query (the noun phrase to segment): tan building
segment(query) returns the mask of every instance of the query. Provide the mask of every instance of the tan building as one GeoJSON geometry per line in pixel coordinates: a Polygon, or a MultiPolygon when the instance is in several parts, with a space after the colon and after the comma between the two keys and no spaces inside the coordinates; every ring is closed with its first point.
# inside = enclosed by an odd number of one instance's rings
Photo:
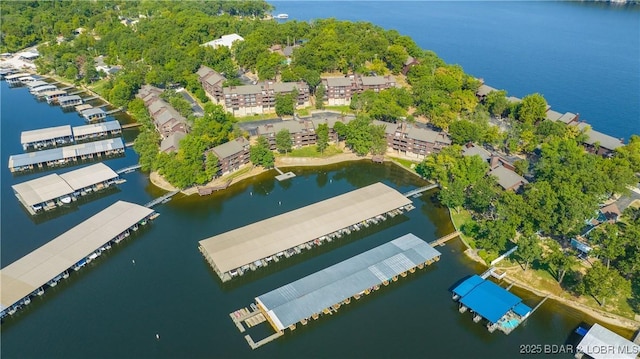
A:
{"type": "Polygon", "coordinates": [[[269,142],[271,151],[276,149],[276,134],[280,131],[284,129],[289,131],[292,141],[292,147],[297,148],[304,146],[315,144],[317,141],[317,137],[315,133],[315,129],[312,121],[306,120],[292,120],[288,121],[285,121],[264,125],[257,128],[257,132],[259,136],[264,136],[269,142]]]}
{"type": "Polygon", "coordinates": [[[432,130],[402,123],[395,124],[375,120],[372,122],[376,125],[384,125],[387,139],[388,150],[393,150],[403,155],[416,158],[421,159],[430,154],[439,152],[442,148],[450,145],[451,141],[449,137],[446,133],[432,130]]]}
{"type": "MultiPolygon", "coordinates": [[[[162,90],[150,85],[144,85],[138,92],[137,97],[143,100],[157,130],[160,134],[163,140],[168,139],[173,133],[180,132],[184,134],[189,133],[189,126],[185,118],[169,104],[160,98],[162,90]]],[[[166,141],[164,147],[161,145],[161,151],[176,151],[179,140],[172,139],[171,141],[166,141]]]]}

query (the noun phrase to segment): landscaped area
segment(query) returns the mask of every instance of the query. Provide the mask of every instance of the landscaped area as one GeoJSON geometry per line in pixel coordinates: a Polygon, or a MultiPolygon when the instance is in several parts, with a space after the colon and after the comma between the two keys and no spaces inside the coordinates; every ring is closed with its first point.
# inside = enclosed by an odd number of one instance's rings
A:
{"type": "Polygon", "coordinates": [[[280,156],[297,157],[301,157],[324,158],[333,156],[344,152],[336,146],[332,145],[328,146],[322,154],[317,149],[317,145],[313,145],[309,146],[303,147],[297,149],[293,149],[292,151],[286,154],[280,156]]]}

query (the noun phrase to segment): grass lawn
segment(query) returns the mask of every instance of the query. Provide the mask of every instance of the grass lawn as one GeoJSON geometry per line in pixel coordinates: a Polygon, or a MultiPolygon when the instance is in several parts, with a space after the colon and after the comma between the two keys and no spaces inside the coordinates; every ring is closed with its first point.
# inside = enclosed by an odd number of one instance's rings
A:
{"type": "MultiPolygon", "coordinates": [[[[460,209],[459,213],[456,209],[450,209],[451,217],[455,227],[459,230],[465,224],[472,221],[471,215],[469,211],[464,209],[460,209]]],[[[473,248],[476,248],[475,241],[474,239],[461,233],[461,237],[473,248]]]]}
{"type": "Polygon", "coordinates": [[[89,88],[100,95],[100,96],[105,97],[105,90],[104,88],[108,81],[107,79],[102,79],[86,87],[88,87],[89,88]]]}
{"type": "Polygon", "coordinates": [[[308,146],[293,150],[285,156],[292,157],[302,157],[325,158],[333,156],[344,152],[335,146],[336,145],[331,145],[327,147],[323,153],[318,152],[316,144],[311,146],[308,146]]]}
{"type": "Polygon", "coordinates": [[[415,172],[415,167],[418,163],[410,160],[392,157],[391,157],[393,161],[414,172],[415,172]]]}
{"type": "Polygon", "coordinates": [[[247,173],[250,171],[251,171],[252,167],[250,166],[246,166],[246,167],[236,171],[226,176],[223,176],[221,179],[225,181],[234,179],[247,173]]]}
{"type": "Polygon", "coordinates": [[[248,122],[261,120],[278,118],[278,116],[274,113],[268,113],[266,114],[261,114],[251,115],[243,117],[236,117],[237,122],[248,122]]]}
{"type": "Polygon", "coordinates": [[[346,113],[354,113],[353,110],[350,109],[349,105],[343,105],[341,106],[325,106],[324,109],[327,110],[331,110],[338,111],[346,113]]]}

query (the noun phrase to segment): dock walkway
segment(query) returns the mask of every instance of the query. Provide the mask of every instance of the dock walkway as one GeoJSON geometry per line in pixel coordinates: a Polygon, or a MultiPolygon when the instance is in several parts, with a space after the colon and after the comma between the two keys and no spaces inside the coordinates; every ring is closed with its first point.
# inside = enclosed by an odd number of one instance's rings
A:
{"type": "Polygon", "coordinates": [[[407,197],[417,196],[422,194],[422,193],[438,187],[439,187],[439,183],[434,183],[436,184],[433,184],[418,188],[411,191],[405,193],[404,196],[407,197]]]}
{"type": "Polygon", "coordinates": [[[140,164],[136,164],[134,165],[128,166],[120,169],[116,171],[117,174],[128,173],[129,173],[141,168],[141,166],[140,164]]]}
{"type": "Polygon", "coordinates": [[[433,247],[437,246],[441,246],[445,244],[448,241],[459,236],[460,236],[461,233],[459,231],[455,231],[455,232],[449,234],[429,243],[433,247]]]}
{"type": "Polygon", "coordinates": [[[173,196],[180,192],[180,190],[175,190],[153,200],[144,205],[145,207],[150,208],[151,208],[156,205],[161,203],[165,203],[169,201],[173,196]]]}

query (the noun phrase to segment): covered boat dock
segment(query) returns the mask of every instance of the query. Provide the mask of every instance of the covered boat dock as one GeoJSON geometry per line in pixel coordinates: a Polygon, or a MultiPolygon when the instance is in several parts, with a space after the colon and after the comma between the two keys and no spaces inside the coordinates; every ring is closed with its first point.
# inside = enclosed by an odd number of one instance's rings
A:
{"type": "Polygon", "coordinates": [[[64,126],[59,126],[33,130],[25,131],[21,132],[21,143],[25,151],[32,149],[36,150],[51,147],[72,143],[74,139],[73,133],[70,125],[62,125],[64,126]]]}
{"type": "MultiPolygon", "coordinates": [[[[263,316],[278,334],[282,335],[285,329],[294,330],[299,322],[304,326],[312,319],[317,320],[321,315],[334,313],[343,305],[350,304],[352,298],[356,300],[380,288],[381,285],[387,285],[434,262],[439,260],[441,253],[413,234],[409,233],[405,235],[317,272],[264,294],[256,298],[257,307],[255,311],[263,316]]],[[[268,341],[253,342],[250,336],[246,336],[248,342],[254,349],[268,341]]]]}
{"type": "Polygon", "coordinates": [[[66,96],[59,96],[57,100],[61,107],[65,108],[68,107],[79,105],[83,103],[83,101],[81,97],[77,95],[68,95],[66,96]]]}
{"type": "Polygon", "coordinates": [[[123,201],[119,201],[16,261],[0,270],[0,280],[2,284],[2,290],[0,294],[0,317],[11,315],[24,306],[30,303],[31,297],[44,294],[45,288],[56,286],[59,281],[68,277],[71,270],[78,270],[93,259],[116,243],[130,235],[130,230],[137,230],[139,226],[147,223],[155,211],[139,205],[123,201]]]}
{"type": "Polygon", "coordinates": [[[63,205],[77,199],[77,197],[106,188],[117,182],[119,175],[109,167],[102,163],[99,163],[65,173],[61,175],[53,174],[45,176],[11,186],[16,196],[30,214],[34,215],[43,210],[47,211],[63,205]]]}
{"type": "Polygon", "coordinates": [[[596,359],[635,359],[640,353],[640,346],[629,340],[596,323],[584,334],[584,336],[577,346],[576,358],[583,358],[586,354],[586,357],[596,359]]]}
{"type": "Polygon", "coordinates": [[[122,133],[122,129],[120,123],[117,121],[109,121],[105,122],[72,127],[73,134],[76,141],[83,141],[93,139],[100,137],[106,137],[117,136],[122,133]]]}
{"type": "Polygon", "coordinates": [[[48,104],[56,103],[59,97],[66,96],[68,92],[61,90],[55,90],[49,92],[45,94],[45,98],[48,104]]]}
{"type": "Polygon", "coordinates": [[[46,150],[9,156],[8,166],[11,172],[16,172],[32,170],[37,167],[42,169],[45,165],[48,167],[62,166],[72,162],[91,159],[95,157],[124,154],[125,148],[122,139],[117,138],[91,142],[46,150]]]}
{"type": "Polygon", "coordinates": [[[377,222],[385,219],[387,215],[394,216],[404,211],[414,208],[411,201],[394,189],[382,183],[377,183],[289,212],[276,216],[227,232],[199,241],[199,250],[223,282],[250,269],[254,270],[258,267],[264,266],[275,257],[299,254],[303,248],[310,248],[332,238],[339,237],[344,233],[350,233],[350,228],[362,225],[368,226],[369,221],[377,222]]]}
{"type": "Polygon", "coordinates": [[[87,122],[91,122],[104,120],[106,117],[106,113],[103,109],[99,108],[91,108],[82,111],[81,114],[87,122]]]}
{"type": "Polygon", "coordinates": [[[484,318],[488,321],[487,328],[492,332],[498,329],[508,334],[520,324],[525,319],[531,314],[532,309],[523,303],[522,299],[496,284],[477,275],[473,275],[458,285],[453,290],[453,299],[460,302],[459,311],[463,313],[470,309],[474,314],[473,319],[476,323],[480,321],[484,318]]]}

